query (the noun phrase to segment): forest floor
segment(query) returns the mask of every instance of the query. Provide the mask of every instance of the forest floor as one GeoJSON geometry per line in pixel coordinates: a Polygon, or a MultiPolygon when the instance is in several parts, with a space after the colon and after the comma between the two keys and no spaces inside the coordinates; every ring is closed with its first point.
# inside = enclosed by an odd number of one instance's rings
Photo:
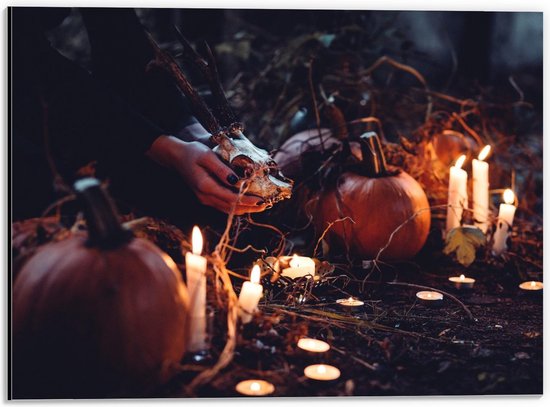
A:
{"type": "MultiPolygon", "coordinates": [[[[433,254],[413,263],[395,264],[372,273],[367,282],[363,280],[369,270],[347,269],[342,277],[314,287],[306,301],[300,304],[281,294],[281,289],[264,284],[266,291],[260,306],[261,313],[251,323],[240,328],[237,348],[232,363],[209,383],[198,390],[198,397],[230,397],[241,396],[234,389],[240,380],[263,379],[275,384],[274,396],[463,395],[490,394],[542,394],[543,381],[543,292],[526,292],[517,286],[521,281],[510,265],[505,266],[476,261],[465,274],[476,279],[474,288],[457,290],[448,280],[449,276],[464,274],[464,268],[455,264],[446,256],[433,254]],[[336,366],[341,370],[341,376],[336,380],[325,382],[307,379],[303,372],[306,365],[324,363],[336,366]],[[331,349],[326,353],[317,355],[296,348],[297,341],[302,335],[329,342],[331,349]],[[439,307],[428,306],[416,298],[416,292],[422,290],[412,285],[428,286],[446,293],[439,307]],[[365,304],[350,311],[336,303],[337,299],[350,297],[362,300],[365,304]]],[[[174,380],[160,395],[178,398],[187,381],[197,373],[186,372],[174,380]]],[[[206,366],[215,361],[217,349],[223,348],[223,334],[212,341],[212,360],[204,362],[206,366]]]]}

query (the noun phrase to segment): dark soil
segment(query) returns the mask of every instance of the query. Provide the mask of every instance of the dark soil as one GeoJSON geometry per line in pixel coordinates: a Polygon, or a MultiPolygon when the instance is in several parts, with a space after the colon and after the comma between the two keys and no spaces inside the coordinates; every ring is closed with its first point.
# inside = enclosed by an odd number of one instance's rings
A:
{"type": "MultiPolygon", "coordinates": [[[[274,396],[416,395],[523,394],[542,394],[542,292],[527,293],[517,288],[520,280],[502,265],[489,265],[481,261],[474,263],[466,274],[477,279],[472,290],[457,290],[446,279],[465,271],[442,256],[425,265],[403,264],[374,273],[362,292],[361,278],[368,271],[357,269],[352,270],[358,279],[344,278],[312,290],[316,299],[294,307],[277,300],[266,302],[261,306],[262,314],[243,329],[234,361],[206,387],[200,389],[199,396],[208,397],[240,396],[233,388],[241,379],[264,378],[276,386],[274,396]],[[393,282],[404,282],[432,287],[456,296],[473,314],[471,321],[462,306],[446,295],[439,308],[426,306],[415,299],[418,288],[391,284],[393,282]],[[318,382],[306,378],[303,373],[305,366],[315,363],[327,363],[338,367],[342,373],[340,378],[331,382],[318,382]],[[321,356],[306,353],[295,346],[298,338],[304,335],[324,340],[331,344],[331,350],[321,356]],[[353,313],[344,311],[334,300],[350,295],[363,300],[366,304],[353,313]]],[[[176,396],[189,375],[183,375],[164,395],[176,396]]]]}

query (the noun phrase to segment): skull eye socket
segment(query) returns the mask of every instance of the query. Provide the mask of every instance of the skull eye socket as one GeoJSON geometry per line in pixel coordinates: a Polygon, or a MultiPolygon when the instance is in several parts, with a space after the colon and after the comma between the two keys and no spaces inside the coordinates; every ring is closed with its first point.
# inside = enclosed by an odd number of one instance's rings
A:
{"type": "Polygon", "coordinates": [[[246,169],[245,167],[233,166],[233,169],[236,175],[240,178],[245,178],[246,176],[245,171],[246,173],[246,169]]]}
{"type": "Polygon", "coordinates": [[[233,169],[237,176],[241,178],[248,178],[252,175],[253,171],[253,162],[250,158],[243,155],[239,155],[233,159],[232,164],[233,169]]]}

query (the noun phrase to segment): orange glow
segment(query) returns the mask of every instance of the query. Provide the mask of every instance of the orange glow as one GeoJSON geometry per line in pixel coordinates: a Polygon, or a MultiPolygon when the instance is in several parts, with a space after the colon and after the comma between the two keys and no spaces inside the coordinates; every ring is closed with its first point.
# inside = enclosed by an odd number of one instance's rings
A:
{"type": "Polygon", "coordinates": [[[203,238],[199,228],[196,226],[194,226],[192,232],[192,250],[193,254],[198,255],[202,254],[203,244],[203,238]]]}
{"type": "Polygon", "coordinates": [[[478,160],[482,161],[485,160],[488,156],[491,150],[491,146],[490,145],[486,145],[480,152],[478,156],[478,160]]]}
{"type": "Polygon", "coordinates": [[[515,199],[515,195],[513,191],[510,189],[506,189],[503,194],[503,199],[506,204],[514,204],[515,199]]]}
{"type": "Polygon", "coordinates": [[[258,265],[254,265],[252,269],[251,274],[250,280],[252,283],[259,284],[260,280],[260,268],[258,265]]]}
{"type": "Polygon", "coordinates": [[[465,155],[461,155],[457,160],[454,166],[454,167],[459,168],[461,168],[463,165],[466,159],[466,157],[465,155]]]}

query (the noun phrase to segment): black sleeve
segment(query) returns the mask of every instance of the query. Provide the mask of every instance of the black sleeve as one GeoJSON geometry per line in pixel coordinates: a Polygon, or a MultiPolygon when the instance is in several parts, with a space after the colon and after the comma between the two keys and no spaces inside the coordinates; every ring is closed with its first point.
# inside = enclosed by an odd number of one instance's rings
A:
{"type": "Polygon", "coordinates": [[[47,108],[47,121],[50,145],[61,167],[67,168],[67,173],[93,160],[107,160],[111,162],[127,162],[142,155],[159,136],[170,132],[146,117],[100,79],[93,77],[86,71],[51,47],[44,31],[59,23],[68,12],[61,9],[37,8],[12,8],[11,12],[12,56],[13,101],[14,137],[24,138],[33,145],[41,146],[43,142],[43,111],[47,108]]]}
{"type": "Polygon", "coordinates": [[[133,9],[123,8],[80,8],[86,26],[92,51],[92,71],[94,78],[102,82],[112,91],[118,95],[142,115],[163,128],[172,134],[176,134],[185,126],[195,121],[185,98],[181,93],[173,80],[166,72],[158,70],[147,70],[147,66],[154,57],[154,52],[145,30],[133,9]]]}

